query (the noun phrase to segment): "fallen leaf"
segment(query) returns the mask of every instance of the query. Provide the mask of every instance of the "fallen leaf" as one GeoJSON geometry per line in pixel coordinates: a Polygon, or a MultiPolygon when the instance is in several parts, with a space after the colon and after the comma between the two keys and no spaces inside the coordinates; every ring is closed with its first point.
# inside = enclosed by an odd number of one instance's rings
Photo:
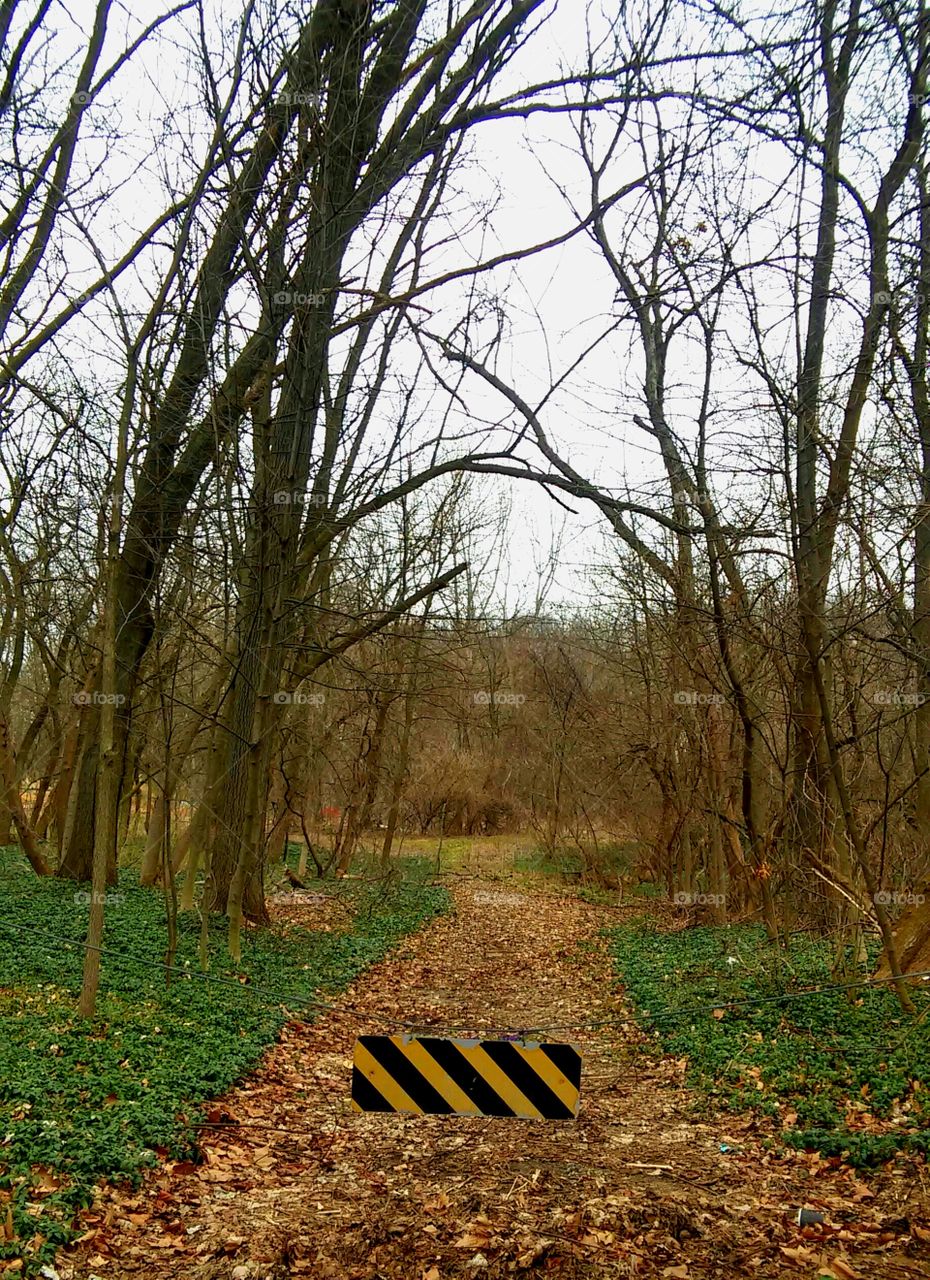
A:
{"type": "Polygon", "coordinates": [[[800,1246],[796,1248],[782,1245],[780,1251],[784,1257],[798,1264],[815,1263],[818,1259],[817,1254],[811,1250],[800,1246]]]}
{"type": "Polygon", "coordinates": [[[543,1239],[529,1241],[517,1256],[516,1261],[519,1268],[528,1269],[541,1259],[549,1247],[550,1241],[543,1239]]]}
{"type": "Polygon", "coordinates": [[[456,1241],[454,1247],[465,1249],[475,1248],[486,1244],[489,1237],[486,1235],[478,1235],[471,1232],[467,1232],[456,1241]]]}
{"type": "Polygon", "coordinates": [[[859,1273],[841,1259],[833,1259],[829,1265],[833,1273],[837,1280],[860,1280],[859,1273]]]}

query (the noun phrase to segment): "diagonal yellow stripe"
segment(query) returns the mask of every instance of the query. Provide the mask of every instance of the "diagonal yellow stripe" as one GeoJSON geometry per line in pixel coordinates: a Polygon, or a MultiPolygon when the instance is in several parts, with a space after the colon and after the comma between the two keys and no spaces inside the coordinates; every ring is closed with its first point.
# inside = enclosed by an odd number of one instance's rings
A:
{"type": "MultiPolygon", "coordinates": [[[[396,1111],[409,1112],[416,1114],[423,1114],[422,1110],[376,1060],[360,1042],[356,1041],[355,1046],[354,1063],[384,1098],[396,1111]]],[[[356,1111],[360,1109],[356,1103],[356,1111]]]]}
{"type": "Polygon", "coordinates": [[[459,1050],[467,1060],[517,1116],[544,1119],[542,1115],[509,1078],[486,1053],[480,1045],[474,1047],[464,1048],[459,1044],[459,1050]]]}
{"type": "Polygon", "coordinates": [[[577,1087],[569,1080],[540,1048],[528,1048],[514,1042],[514,1047],[527,1064],[560,1099],[569,1108],[574,1110],[578,1102],[579,1092],[577,1087]]]}
{"type": "Polygon", "coordinates": [[[424,1047],[415,1040],[403,1044],[398,1037],[395,1042],[407,1058],[418,1071],[444,1098],[456,1111],[468,1115],[477,1115],[481,1114],[476,1105],[435,1060],[424,1047]]]}

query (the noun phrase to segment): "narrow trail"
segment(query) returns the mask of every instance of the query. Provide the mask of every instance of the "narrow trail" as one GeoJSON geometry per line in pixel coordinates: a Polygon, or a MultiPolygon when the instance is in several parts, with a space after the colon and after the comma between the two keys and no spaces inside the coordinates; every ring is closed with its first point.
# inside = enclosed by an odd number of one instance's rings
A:
{"type": "Polygon", "coordinates": [[[600,930],[628,913],[530,891],[512,892],[491,881],[466,881],[454,890],[456,908],[364,974],[327,1015],[312,1025],[291,1024],[252,1077],[217,1103],[203,1137],[204,1165],[165,1164],[152,1171],[137,1194],[107,1188],[90,1216],[84,1240],[56,1264],[62,1280],[127,1280],[131,1277],[236,1280],[308,1276],[320,1280],[437,1280],[541,1275],[556,1277],[873,1277],[890,1280],[930,1276],[930,1221],[930,1194],[925,1171],[912,1163],[867,1181],[805,1154],[772,1155],[764,1147],[765,1122],[695,1110],[696,1096],[683,1085],[684,1063],[643,1054],[640,1033],[622,1026],[552,1035],[579,1045],[584,1056],[581,1112],[576,1122],[357,1115],[349,1106],[352,1044],[357,1034],[391,1030],[349,1006],[391,1017],[462,1027],[528,1028],[622,1015],[600,930]],[[800,1206],[820,1206],[839,1228],[798,1228],[792,1220],[800,1206]]]}

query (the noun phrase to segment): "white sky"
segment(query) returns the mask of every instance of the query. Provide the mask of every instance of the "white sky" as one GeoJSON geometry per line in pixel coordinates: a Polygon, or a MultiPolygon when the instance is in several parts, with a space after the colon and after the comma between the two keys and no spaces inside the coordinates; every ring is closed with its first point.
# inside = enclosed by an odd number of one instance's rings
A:
{"type": "MultiPolygon", "coordinates": [[[[609,271],[588,239],[580,236],[567,245],[503,270],[497,278],[517,280],[509,296],[511,331],[502,372],[531,403],[548,385],[548,362],[557,374],[611,314],[615,288],[609,271]]],[[[569,227],[572,215],[539,161],[584,204],[583,170],[571,151],[572,130],[567,118],[539,114],[528,121],[494,122],[475,131],[473,151],[476,161],[467,179],[477,199],[496,188],[501,194],[484,247],[485,257],[503,248],[518,248],[553,236],[569,227]]],[[[652,444],[629,423],[629,413],[641,408],[629,401],[639,376],[639,364],[618,335],[586,364],[586,376],[593,388],[591,401],[562,395],[545,409],[544,424],[579,471],[606,484],[637,486],[656,471],[652,444]]],[[[512,509],[506,545],[507,571],[501,585],[511,606],[533,602],[540,572],[555,539],[560,538],[559,565],[549,598],[553,604],[568,603],[586,593],[586,568],[603,554],[605,526],[592,507],[576,504],[578,515],[569,518],[537,487],[489,479],[486,483],[488,507],[509,503],[512,509]]],[[[148,51],[130,76],[122,75],[118,102],[120,133],[137,130],[139,157],[151,149],[145,121],[160,114],[158,95],[170,100],[181,92],[185,68],[171,62],[169,46],[164,42],[148,51]]],[[[558,62],[577,65],[585,47],[584,0],[554,0],[546,25],[511,66],[509,78],[544,80],[558,62]]],[[[122,164],[126,184],[115,207],[134,226],[144,226],[160,204],[157,194],[133,169],[130,147],[122,164]]],[[[766,183],[776,197],[786,169],[786,158],[771,144],[760,144],[754,155],[753,199],[767,198],[766,183]]],[[[700,371],[685,349],[675,355],[674,376],[684,386],[680,401],[683,414],[692,407],[693,385],[700,371]]],[[[66,8],[54,7],[63,28],[71,19],[89,27],[94,0],[76,0],[66,8]]],[[[143,0],[128,8],[133,31],[156,10],[143,0]]],[[[766,299],[768,313],[786,315],[792,298],[788,292],[766,299]]],[[[491,411],[492,400],[471,382],[478,415],[491,411]]],[[[755,248],[763,249],[778,220],[754,230],[755,248]]],[[[239,14],[239,0],[221,0],[217,10],[231,19],[239,14]]],[[[116,216],[112,224],[114,244],[124,239],[125,229],[116,216]]],[[[112,47],[121,45],[122,22],[113,23],[112,47]]],[[[747,391],[737,378],[731,388],[735,398],[747,391]]],[[[619,185],[621,170],[616,165],[608,185],[619,185]]],[[[787,328],[781,340],[791,342],[787,328]]]]}

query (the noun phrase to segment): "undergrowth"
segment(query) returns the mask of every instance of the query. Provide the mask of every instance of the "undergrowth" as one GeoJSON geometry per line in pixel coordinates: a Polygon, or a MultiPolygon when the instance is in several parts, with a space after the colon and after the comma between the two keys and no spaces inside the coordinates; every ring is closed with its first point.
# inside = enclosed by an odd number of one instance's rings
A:
{"type": "Polygon", "coordinates": [[[669,933],[640,922],[609,931],[616,968],[643,1026],[655,1032],[663,1051],[689,1059],[690,1080],[732,1111],[754,1109],[777,1120],[785,1145],[841,1158],[860,1169],[883,1162],[901,1151],[930,1152],[930,994],[914,992],[918,1018],[903,1015],[893,993],[882,987],[799,995],[801,989],[830,984],[831,945],[808,937],[792,938],[786,950],[768,942],[762,929],[750,926],[693,928],[669,933]],[[741,1000],[749,1002],[741,1008],[719,1008],[741,1000]]]}
{"type": "Polygon", "coordinates": [[[425,883],[422,867],[410,865],[386,880],[317,882],[321,890],[340,894],[346,904],[344,932],[311,931],[297,926],[243,930],[241,965],[233,969],[227,953],[226,920],[211,919],[208,976],[201,975],[198,954],[200,923],[196,913],[180,916],[176,968],[167,987],[165,905],[160,892],[138,887],[134,871],[124,870],[107,906],[98,1013],[91,1023],[76,1014],[88,913],[86,886],[33,876],[16,849],[0,850],[0,1220],[12,1213],[13,1239],[0,1239],[0,1259],[26,1257],[25,1275],[35,1273],[69,1237],[75,1210],[90,1203],[93,1183],[102,1177],[135,1181],[158,1154],[192,1159],[200,1103],[218,1096],[249,1072],[289,1018],[313,1020],[315,999],[338,993],[402,937],[448,907],[446,891],[425,883]]]}
{"type": "MultiPolygon", "coordinates": [[[[554,849],[539,846],[530,852],[517,855],[513,860],[514,868],[523,871],[561,876],[567,879],[580,878],[584,872],[584,859],[580,850],[562,845],[554,849]]],[[[623,876],[631,875],[641,846],[637,841],[615,842],[601,842],[589,851],[590,863],[601,871],[612,875],[623,876]]]]}

